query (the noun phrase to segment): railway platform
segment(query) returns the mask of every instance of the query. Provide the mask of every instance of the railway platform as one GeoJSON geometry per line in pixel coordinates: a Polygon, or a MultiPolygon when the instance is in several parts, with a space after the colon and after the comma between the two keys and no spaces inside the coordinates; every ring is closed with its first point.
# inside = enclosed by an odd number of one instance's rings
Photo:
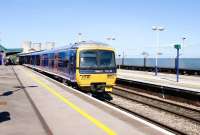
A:
{"type": "Polygon", "coordinates": [[[61,135],[67,134],[80,135],[86,135],[90,134],[101,135],[120,135],[122,134],[131,135],[135,134],[140,135],[151,135],[174,134],[135,116],[122,111],[107,104],[71,88],[37,72],[22,66],[7,66],[9,67],[2,66],[0,72],[0,102],[6,101],[5,105],[0,105],[0,112],[8,111],[11,118],[3,122],[0,121],[0,134],[18,134],[23,135],[27,134],[40,135],[46,134],[61,135]]]}
{"type": "MultiPolygon", "coordinates": [[[[33,107],[32,103],[30,102],[26,92],[25,92],[23,87],[21,85],[15,73],[12,68],[13,67],[4,66],[0,66],[0,134],[3,135],[15,135],[13,134],[20,135],[25,135],[29,134],[32,135],[44,135],[47,133],[44,129],[39,118],[37,117],[37,113],[33,107]]],[[[34,86],[28,86],[27,84],[26,89],[29,88],[31,89],[34,86]]]]}
{"type": "Polygon", "coordinates": [[[157,85],[161,87],[167,87],[171,88],[180,89],[187,91],[195,92],[196,93],[200,93],[200,77],[194,76],[192,76],[180,75],[180,79],[179,82],[176,82],[176,75],[174,74],[170,74],[160,73],[159,72],[157,76],[154,75],[154,72],[137,71],[131,70],[118,69],[117,72],[117,78],[120,79],[128,80],[143,83],[155,85],[157,85]]]}

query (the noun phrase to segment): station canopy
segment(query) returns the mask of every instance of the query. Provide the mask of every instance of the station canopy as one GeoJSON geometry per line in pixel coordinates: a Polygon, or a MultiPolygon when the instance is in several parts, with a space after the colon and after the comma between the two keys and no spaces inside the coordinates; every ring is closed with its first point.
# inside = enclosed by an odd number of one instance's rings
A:
{"type": "Polygon", "coordinates": [[[4,47],[4,46],[0,44],[0,52],[4,52],[6,55],[10,55],[20,53],[24,50],[21,48],[9,48],[9,49],[4,47]]]}

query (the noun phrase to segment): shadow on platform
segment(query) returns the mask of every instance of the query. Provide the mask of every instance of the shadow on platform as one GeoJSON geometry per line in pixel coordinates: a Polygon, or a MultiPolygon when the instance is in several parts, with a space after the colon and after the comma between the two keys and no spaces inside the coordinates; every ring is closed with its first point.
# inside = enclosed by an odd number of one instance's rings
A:
{"type": "Polygon", "coordinates": [[[11,120],[10,115],[10,113],[6,111],[2,112],[0,112],[0,123],[6,121],[11,120]]]}
{"type": "Polygon", "coordinates": [[[13,94],[14,93],[26,88],[30,88],[37,87],[39,86],[35,86],[31,85],[32,86],[25,86],[27,87],[21,86],[17,86],[13,87],[18,89],[11,91],[7,91],[1,94],[0,95],[1,96],[8,96],[13,94]]]}
{"type": "Polygon", "coordinates": [[[26,86],[14,86],[13,88],[23,89],[28,88],[32,88],[37,87],[39,86],[32,85],[28,86],[24,87],[26,86]]]}

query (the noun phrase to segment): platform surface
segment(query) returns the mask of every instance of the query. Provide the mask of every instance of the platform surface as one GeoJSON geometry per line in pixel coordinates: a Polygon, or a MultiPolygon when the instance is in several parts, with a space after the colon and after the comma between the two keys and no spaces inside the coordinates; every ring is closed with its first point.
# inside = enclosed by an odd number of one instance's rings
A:
{"type": "Polygon", "coordinates": [[[196,92],[200,92],[200,77],[196,76],[192,76],[180,75],[180,77],[179,82],[176,82],[176,74],[172,74],[158,73],[158,74],[156,77],[154,72],[148,72],[142,71],[128,70],[118,69],[117,72],[117,77],[123,79],[130,80],[147,83],[163,86],[175,88],[183,89],[196,92]]]}
{"type": "MultiPolygon", "coordinates": [[[[16,77],[15,73],[13,71],[12,67],[2,66],[0,66],[0,134],[3,135],[43,135],[47,134],[46,129],[45,131],[34,109],[25,93],[16,77]]],[[[26,87],[31,87],[27,85],[26,87]]]]}
{"type": "MultiPolygon", "coordinates": [[[[109,106],[91,97],[87,96],[82,93],[77,91],[63,85],[58,85],[57,83],[50,79],[25,67],[19,66],[15,66],[14,69],[16,73],[28,94],[34,103],[42,117],[45,121],[52,134],[57,135],[87,135],[91,134],[100,135],[107,135],[105,134],[114,135],[154,135],[171,134],[171,133],[147,122],[138,118],[127,115],[119,110],[109,106]]],[[[13,134],[14,133],[18,134],[17,130],[22,129],[24,130],[19,134],[27,134],[27,131],[30,134],[45,134],[47,133],[40,122],[38,117],[31,106],[28,100],[23,102],[25,103],[21,103],[21,106],[26,105],[27,109],[21,110],[21,117],[23,117],[25,112],[28,115],[32,115],[25,121],[18,121],[25,127],[14,128],[18,126],[14,124],[13,125],[9,122],[0,123],[0,133],[2,130],[2,124],[4,124],[4,129],[3,127],[5,133],[11,129],[13,134]],[[32,130],[29,131],[27,129],[29,126],[36,130],[32,132],[32,130]]],[[[28,97],[24,96],[20,96],[20,100],[24,100],[28,97]]],[[[9,99],[8,102],[11,100],[19,100],[17,99],[9,99]]],[[[15,115],[16,111],[11,112],[15,115]]],[[[5,110],[7,108],[2,108],[5,110]]],[[[2,99],[0,96],[0,100],[2,99]]]]}

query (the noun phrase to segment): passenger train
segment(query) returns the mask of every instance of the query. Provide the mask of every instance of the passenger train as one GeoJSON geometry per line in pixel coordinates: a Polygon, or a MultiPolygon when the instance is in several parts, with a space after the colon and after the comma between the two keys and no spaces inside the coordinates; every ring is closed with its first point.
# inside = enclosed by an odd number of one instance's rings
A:
{"type": "Polygon", "coordinates": [[[89,41],[82,42],[76,43],[69,47],[65,47],[56,49],[27,53],[23,53],[19,55],[19,64],[25,64],[30,67],[39,69],[40,70],[51,74],[63,79],[65,81],[85,91],[90,91],[99,93],[100,92],[111,92],[116,80],[116,69],[115,52],[113,48],[106,44],[97,42],[93,42],[89,41]]]}

